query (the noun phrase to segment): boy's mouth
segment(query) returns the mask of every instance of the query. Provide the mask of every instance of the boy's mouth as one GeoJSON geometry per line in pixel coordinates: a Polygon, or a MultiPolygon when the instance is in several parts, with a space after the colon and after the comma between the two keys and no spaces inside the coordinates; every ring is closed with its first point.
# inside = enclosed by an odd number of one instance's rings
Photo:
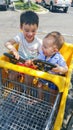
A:
{"type": "Polygon", "coordinates": [[[32,42],[34,38],[32,37],[26,37],[27,40],[31,42],[32,42]]]}

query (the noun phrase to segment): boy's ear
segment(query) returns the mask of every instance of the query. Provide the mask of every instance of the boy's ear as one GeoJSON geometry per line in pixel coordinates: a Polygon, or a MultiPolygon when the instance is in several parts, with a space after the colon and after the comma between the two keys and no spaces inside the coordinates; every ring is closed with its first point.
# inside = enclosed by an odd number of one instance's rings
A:
{"type": "Polygon", "coordinates": [[[21,30],[21,26],[20,24],[20,28],[21,30]]]}
{"type": "Polygon", "coordinates": [[[20,28],[22,31],[22,26],[20,24],[20,28]]]}

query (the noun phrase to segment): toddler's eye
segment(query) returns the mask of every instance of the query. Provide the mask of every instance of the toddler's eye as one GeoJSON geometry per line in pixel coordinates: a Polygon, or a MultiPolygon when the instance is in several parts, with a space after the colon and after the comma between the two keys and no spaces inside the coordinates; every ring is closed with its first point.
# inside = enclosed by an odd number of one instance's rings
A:
{"type": "Polygon", "coordinates": [[[42,46],[42,47],[46,49],[46,46],[42,46]]]}
{"type": "Polygon", "coordinates": [[[33,33],[37,31],[35,30],[32,31],[33,33]]]}

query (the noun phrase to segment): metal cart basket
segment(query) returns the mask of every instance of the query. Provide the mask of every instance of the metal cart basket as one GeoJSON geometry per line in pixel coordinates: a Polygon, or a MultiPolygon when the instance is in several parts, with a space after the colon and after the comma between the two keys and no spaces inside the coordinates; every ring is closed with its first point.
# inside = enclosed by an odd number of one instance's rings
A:
{"type": "Polygon", "coordinates": [[[56,95],[52,95],[54,94],[48,92],[44,90],[42,90],[43,95],[43,100],[39,99],[38,96],[38,91],[39,91],[36,87],[26,86],[24,82],[22,84],[18,79],[12,80],[10,80],[8,76],[9,76],[9,70],[8,72],[4,72],[8,70],[0,69],[0,80],[1,84],[0,93],[1,94],[0,97],[0,130],[47,130],[47,126],[48,128],[48,130],[52,129],[53,124],[55,119],[56,113],[57,115],[59,100],[59,95],[57,95],[56,101],[54,105],[54,108],[52,102],[50,102],[50,99],[55,98],[56,95]],[[12,89],[11,87],[12,85],[12,89]]]}

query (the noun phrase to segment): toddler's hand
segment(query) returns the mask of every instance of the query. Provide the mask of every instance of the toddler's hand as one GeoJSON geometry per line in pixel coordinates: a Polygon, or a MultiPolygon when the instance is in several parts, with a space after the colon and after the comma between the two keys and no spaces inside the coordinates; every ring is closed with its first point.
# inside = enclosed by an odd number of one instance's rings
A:
{"type": "Polygon", "coordinates": [[[56,67],[51,69],[53,70],[52,71],[56,73],[62,72],[63,67],[62,67],[57,64],[56,63],[56,67]]]}

